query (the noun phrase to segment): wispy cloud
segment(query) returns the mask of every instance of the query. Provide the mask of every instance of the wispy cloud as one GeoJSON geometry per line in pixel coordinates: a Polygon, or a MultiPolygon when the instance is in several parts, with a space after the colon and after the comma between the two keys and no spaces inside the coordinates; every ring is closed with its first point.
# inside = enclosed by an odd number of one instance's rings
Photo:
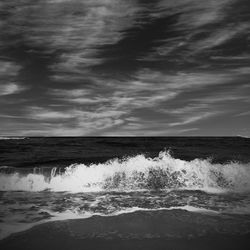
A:
{"type": "Polygon", "coordinates": [[[0,96],[10,95],[15,94],[23,90],[24,90],[24,88],[15,83],[7,83],[9,84],[0,85],[0,96]]]}
{"type": "Polygon", "coordinates": [[[17,76],[21,67],[17,64],[13,62],[5,60],[1,60],[0,58],[0,96],[5,96],[15,94],[25,89],[24,87],[19,84],[16,83],[17,76]]]}
{"type": "Polygon", "coordinates": [[[210,58],[214,60],[219,60],[234,61],[250,60],[250,54],[247,54],[243,53],[245,54],[240,54],[236,56],[227,55],[223,56],[211,56],[210,58]]]}
{"type": "Polygon", "coordinates": [[[178,72],[174,74],[164,73],[163,72],[148,70],[149,69],[140,71],[138,75],[138,79],[143,82],[149,86],[155,84],[157,89],[162,90],[166,90],[180,93],[180,92],[189,90],[193,91],[197,89],[215,85],[228,83],[231,80],[229,75],[222,72],[218,72],[220,73],[204,71],[206,72],[199,72],[195,73],[191,72],[178,72]]]}
{"type": "Polygon", "coordinates": [[[14,85],[14,83],[10,83],[8,82],[13,82],[15,81],[20,69],[21,69],[21,66],[13,62],[5,60],[1,60],[0,58],[0,85],[8,84],[8,85],[13,87],[14,85]],[[13,85],[10,85],[11,84],[13,85]]]}
{"type": "Polygon", "coordinates": [[[2,60],[0,58],[0,76],[1,78],[8,77],[15,77],[20,69],[20,66],[15,63],[10,61],[2,60]]]}
{"type": "MultiPolygon", "coordinates": [[[[44,56],[56,53],[58,58],[48,66],[51,72],[50,76],[53,80],[62,82],[69,81],[81,81],[83,76],[86,76],[86,69],[91,66],[101,64],[105,59],[98,56],[99,50],[101,46],[115,44],[124,37],[124,30],[132,26],[136,20],[137,14],[141,9],[137,5],[137,1],[109,0],[74,0],[70,1],[66,0],[46,0],[33,2],[29,0],[20,1],[15,0],[10,3],[5,2],[1,4],[1,8],[7,17],[0,22],[1,35],[4,37],[11,37],[13,33],[18,39],[10,41],[17,44],[23,41],[33,48],[42,48],[44,56]]],[[[3,42],[0,38],[0,48],[8,47],[10,44],[3,42]]]]}
{"type": "Polygon", "coordinates": [[[218,112],[207,112],[199,114],[198,114],[191,116],[189,114],[185,114],[185,115],[181,117],[181,121],[172,123],[170,123],[167,125],[171,127],[176,126],[180,126],[189,124],[194,123],[201,120],[207,119],[209,117],[213,116],[218,115],[218,112]]]}
{"type": "Polygon", "coordinates": [[[85,89],[52,89],[52,90],[50,89],[48,93],[48,94],[60,97],[62,97],[75,98],[85,96],[91,94],[91,90],[85,89]]]}
{"type": "MultiPolygon", "coordinates": [[[[104,79],[107,82],[105,91],[98,91],[103,83],[103,80],[96,78],[94,88],[69,90],[65,89],[55,90],[50,91],[52,98],[58,98],[65,103],[73,103],[77,104],[76,109],[79,110],[83,109],[86,111],[69,111],[79,117],[85,116],[86,120],[96,118],[106,119],[107,115],[102,116],[99,114],[108,114],[111,112],[114,118],[124,122],[120,122],[121,130],[125,125],[128,130],[139,128],[141,124],[147,122],[139,112],[147,112],[149,118],[155,112],[159,112],[157,120],[162,115],[161,122],[164,124],[165,128],[184,125],[188,125],[216,115],[221,112],[217,104],[232,101],[243,100],[247,97],[241,91],[233,93],[236,90],[232,89],[233,92],[223,93],[209,94],[201,98],[193,97],[193,93],[199,91],[204,92],[204,89],[209,89],[213,86],[227,86],[238,77],[238,73],[230,74],[227,72],[200,71],[195,73],[193,72],[184,72],[170,73],[145,69],[141,69],[130,79],[121,81],[113,79],[104,79]],[[131,121],[130,118],[135,113],[141,117],[139,122],[131,121]],[[181,101],[181,96],[185,94],[192,96],[181,101]],[[214,107],[219,112],[213,112],[214,107]],[[177,104],[182,102],[181,106],[177,104]]],[[[114,122],[113,126],[118,126],[114,122]]],[[[152,125],[151,129],[154,129],[152,125]]]]}
{"type": "Polygon", "coordinates": [[[161,18],[165,16],[178,15],[178,19],[171,27],[171,31],[174,31],[172,36],[170,32],[166,34],[166,38],[158,42],[156,46],[147,54],[140,58],[141,61],[158,61],[162,60],[177,63],[183,63],[185,60],[186,64],[190,59],[195,60],[193,56],[197,53],[200,53],[226,42],[241,33],[247,31],[249,27],[249,23],[247,22],[235,25],[235,23],[231,22],[228,18],[227,8],[230,8],[232,4],[236,2],[236,0],[209,1],[191,0],[183,1],[184,0],[170,1],[163,0],[158,2],[156,10],[158,10],[151,16],[161,18]],[[228,25],[220,25],[225,22],[228,25]]]}
{"type": "Polygon", "coordinates": [[[184,0],[168,1],[162,0],[158,2],[158,8],[164,12],[160,12],[161,15],[174,12],[179,12],[183,13],[180,18],[178,24],[180,27],[184,27],[188,26],[193,29],[198,28],[205,25],[220,22],[225,16],[224,9],[225,11],[226,6],[236,1],[232,0],[210,1],[193,0],[189,0],[183,1],[184,0]]]}
{"type": "Polygon", "coordinates": [[[85,111],[78,109],[72,109],[60,110],[53,108],[29,107],[26,111],[26,118],[30,119],[35,121],[42,122],[42,128],[39,126],[35,126],[38,128],[32,130],[42,135],[59,135],[65,133],[68,135],[87,135],[96,131],[101,130],[119,125],[123,123],[121,116],[125,113],[121,111],[109,110],[96,110],[95,112],[85,111]],[[44,124],[48,124],[45,127],[44,124]]]}
{"type": "Polygon", "coordinates": [[[148,136],[148,134],[152,135],[153,136],[168,136],[179,135],[199,130],[199,128],[192,127],[186,128],[175,126],[177,127],[171,127],[166,124],[168,123],[158,123],[152,120],[145,121],[137,117],[132,117],[127,119],[127,121],[120,126],[116,128],[108,129],[102,133],[106,136],[148,136]]]}
{"type": "Polygon", "coordinates": [[[242,112],[236,115],[237,116],[249,116],[250,115],[250,111],[244,111],[246,112],[242,112]]]}
{"type": "Polygon", "coordinates": [[[226,42],[230,40],[236,36],[243,33],[248,32],[248,31],[250,27],[250,23],[246,23],[244,24],[238,25],[221,28],[211,33],[207,38],[203,39],[202,39],[191,45],[191,47],[190,47],[192,51],[197,53],[204,50],[210,49],[217,46],[221,45],[226,42]]]}
{"type": "Polygon", "coordinates": [[[74,117],[74,115],[70,112],[56,111],[43,108],[39,107],[31,107],[30,106],[29,111],[30,118],[34,119],[43,120],[52,120],[65,119],[69,119],[74,117]]]}

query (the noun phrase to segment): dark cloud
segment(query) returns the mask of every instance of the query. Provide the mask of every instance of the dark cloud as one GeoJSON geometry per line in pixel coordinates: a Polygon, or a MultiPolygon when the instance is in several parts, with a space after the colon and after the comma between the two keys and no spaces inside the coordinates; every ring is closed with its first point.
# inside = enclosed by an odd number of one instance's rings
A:
{"type": "Polygon", "coordinates": [[[6,0],[0,2],[0,99],[1,109],[0,113],[1,131],[3,135],[221,135],[250,134],[247,125],[250,120],[249,116],[250,42],[250,5],[248,0],[177,0],[173,1],[163,0],[152,1],[132,0],[6,0]]]}

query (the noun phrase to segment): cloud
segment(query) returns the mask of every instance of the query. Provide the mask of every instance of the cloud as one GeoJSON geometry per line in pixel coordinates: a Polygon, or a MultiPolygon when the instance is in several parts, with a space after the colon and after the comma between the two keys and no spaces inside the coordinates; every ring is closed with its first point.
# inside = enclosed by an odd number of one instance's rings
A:
{"type": "Polygon", "coordinates": [[[154,18],[162,18],[166,17],[177,16],[176,20],[168,29],[164,37],[156,41],[150,50],[140,56],[137,61],[141,63],[146,63],[156,68],[158,63],[162,68],[164,64],[170,71],[178,68],[184,69],[197,68],[223,69],[233,67],[238,64],[244,65],[248,65],[249,57],[246,47],[248,43],[248,37],[250,25],[250,21],[245,17],[243,8],[248,9],[247,3],[240,4],[237,0],[210,1],[190,0],[185,1],[181,0],[173,1],[163,1],[158,1],[157,8],[158,12],[153,14],[154,18]],[[228,62],[223,61],[228,60],[228,62]]]}
{"type": "Polygon", "coordinates": [[[103,131],[113,127],[121,130],[136,131],[143,128],[149,130],[151,125],[151,131],[164,124],[164,129],[172,127],[188,125],[213,116],[218,112],[212,112],[215,103],[239,99],[239,95],[230,93],[223,97],[223,93],[212,96],[208,95],[199,99],[193,93],[216,86],[227,86],[232,81],[237,74],[233,77],[227,72],[216,72],[212,71],[196,72],[177,72],[172,74],[165,72],[146,69],[142,69],[137,72],[129,79],[120,80],[114,79],[107,79],[103,80],[100,78],[92,79],[94,83],[93,87],[72,90],[64,89],[53,89],[49,91],[52,99],[59,100],[63,103],[68,103],[75,104],[75,109],[62,112],[62,118],[68,114],[70,119],[76,120],[77,129],[81,126],[86,127],[87,124],[98,131],[103,131]],[[155,122],[149,124],[148,120],[151,116],[155,116],[158,126],[155,126],[155,122]],[[138,121],[131,121],[133,115],[138,115],[138,121]],[[181,97],[186,94],[191,96],[182,100],[181,97]],[[105,80],[105,92],[103,89],[103,83],[105,80]],[[147,123],[147,129],[141,125],[147,123]],[[148,116],[143,116],[144,112],[148,116]],[[97,119],[99,124],[97,127],[97,119]]]}
{"type": "Polygon", "coordinates": [[[209,117],[214,116],[220,114],[217,112],[204,112],[206,113],[202,113],[191,116],[188,115],[190,114],[185,115],[181,117],[181,121],[172,123],[170,123],[167,125],[171,127],[176,126],[181,126],[197,122],[198,121],[206,119],[209,117]]]}
{"type": "Polygon", "coordinates": [[[23,119],[24,117],[23,116],[11,115],[0,114],[0,117],[3,118],[17,119],[23,119]]]}
{"type": "Polygon", "coordinates": [[[60,111],[49,110],[44,108],[38,107],[31,107],[29,108],[30,118],[34,119],[43,120],[51,120],[66,119],[70,119],[74,117],[75,116],[71,113],[60,111]]]}
{"type": "Polygon", "coordinates": [[[202,98],[193,98],[193,101],[205,103],[205,105],[211,104],[215,104],[228,102],[232,102],[236,101],[237,102],[246,100],[250,99],[248,97],[248,93],[244,93],[244,89],[243,91],[242,88],[238,87],[239,88],[234,89],[235,93],[231,93],[234,91],[225,91],[221,93],[217,93],[212,95],[212,96],[209,95],[202,98]]]}
{"type": "Polygon", "coordinates": [[[203,120],[207,121],[217,115],[237,117],[235,113],[244,114],[249,90],[249,58],[247,38],[250,22],[241,11],[245,3],[236,5],[238,0],[177,0],[173,1],[97,0],[46,0],[40,1],[14,0],[10,2],[1,2],[1,10],[5,18],[0,21],[1,34],[0,47],[2,54],[0,61],[0,89],[2,108],[1,120],[15,118],[20,114],[19,124],[34,134],[66,135],[79,135],[119,134],[139,134],[184,133],[198,130],[205,126],[203,120]],[[25,85],[29,85],[30,90],[19,95],[13,95],[25,89],[25,85]]]}
{"type": "Polygon", "coordinates": [[[85,96],[91,94],[91,90],[85,89],[50,89],[48,93],[51,95],[58,96],[58,97],[62,97],[75,98],[85,96]]]}
{"type": "Polygon", "coordinates": [[[16,94],[24,90],[26,88],[24,88],[19,85],[15,83],[7,83],[9,84],[0,85],[0,96],[5,96],[9,95],[16,94]]]}
{"type": "MultiPolygon", "coordinates": [[[[102,63],[105,58],[99,58],[98,53],[101,46],[114,44],[123,38],[124,34],[123,30],[127,29],[134,24],[139,9],[136,5],[136,1],[130,0],[126,1],[120,0],[74,0],[70,1],[56,0],[53,1],[49,0],[38,1],[32,2],[28,0],[18,1],[17,0],[10,3],[2,3],[1,9],[6,14],[6,19],[1,20],[0,26],[2,37],[11,37],[12,34],[19,38],[10,42],[14,43],[20,43],[25,42],[25,44],[33,48],[42,48],[44,55],[57,54],[57,60],[50,65],[51,77],[57,81],[78,81],[86,73],[84,69],[102,63]]],[[[0,48],[8,47],[10,44],[2,42],[0,48]]]]}
{"type": "Polygon", "coordinates": [[[103,63],[106,59],[98,56],[99,51],[102,46],[115,44],[124,37],[123,30],[127,29],[133,25],[135,21],[137,9],[134,1],[109,0],[107,1],[94,0],[81,2],[79,0],[77,4],[82,3],[82,5],[76,7],[76,11],[83,14],[76,16],[70,13],[64,17],[64,21],[58,24],[58,29],[54,37],[51,47],[55,49],[61,48],[64,52],[59,56],[59,61],[51,66],[51,69],[54,73],[53,79],[59,81],[76,81],[85,75],[89,67],[103,63]]]}
{"type": "Polygon", "coordinates": [[[2,60],[0,58],[0,76],[1,78],[5,76],[12,77],[16,76],[16,75],[20,69],[20,66],[15,63],[10,61],[2,60]]]}
{"type": "Polygon", "coordinates": [[[232,73],[233,72],[240,75],[250,75],[250,67],[248,66],[244,67],[239,67],[232,69],[232,73]]]}
{"type": "Polygon", "coordinates": [[[189,27],[193,29],[202,26],[209,24],[212,24],[217,22],[221,22],[225,15],[224,11],[226,7],[236,1],[232,0],[225,0],[217,1],[213,0],[209,1],[205,0],[188,0],[182,1],[184,0],[168,1],[162,0],[158,2],[158,9],[161,9],[160,15],[166,14],[174,12],[178,12],[183,13],[180,17],[178,24],[181,27],[189,27]]]}
{"type": "Polygon", "coordinates": [[[53,89],[49,91],[49,94],[54,97],[55,101],[56,100],[66,101],[70,103],[83,104],[96,104],[105,102],[109,101],[106,98],[98,96],[95,96],[94,92],[92,90],[84,89],[74,89],[70,90],[64,89],[53,89]]]}
{"type": "Polygon", "coordinates": [[[236,56],[226,55],[228,56],[211,56],[210,58],[214,60],[219,60],[234,61],[250,60],[250,54],[240,54],[236,56]]]}
{"type": "Polygon", "coordinates": [[[6,60],[4,60],[0,59],[0,96],[5,96],[15,94],[20,92],[25,89],[24,87],[19,84],[16,83],[17,76],[21,68],[19,65],[13,62],[6,60]]]}
{"type": "MultiPolygon", "coordinates": [[[[245,103],[249,98],[249,91],[246,90],[243,84],[234,85],[229,82],[226,82],[221,89],[219,85],[215,85],[217,89],[209,88],[209,86],[205,86],[206,91],[199,92],[198,91],[199,95],[195,94],[195,87],[193,90],[194,93],[184,98],[180,98],[173,104],[164,108],[159,109],[159,112],[169,116],[169,126],[186,126],[190,124],[196,123],[197,127],[197,122],[217,116],[223,116],[228,117],[238,113],[240,109],[241,110],[245,109],[245,103]]],[[[232,82],[237,81],[237,75],[232,76],[232,82]]]]}
{"type": "Polygon", "coordinates": [[[0,59],[0,84],[6,84],[6,82],[15,81],[16,77],[18,74],[21,68],[21,66],[14,62],[8,61],[9,60],[4,60],[0,59]]]}
{"type": "Polygon", "coordinates": [[[161,18],[174,16],[174,15],[178,17],[175,23],[171,25],[168,32],[166,32],[165,38],[158,41],[155,45],[149,52],[138,59],[140,61],[154,61],[159,62],[163,61],[178,64],[188,63],[191,59],[195,61],[194,55],[219,45],[231,39],[238,34],[248,29],[249,25],[248,23],[243,24],[243,23],[235,25],[232,21],[228,21],[228,15],[227,11],[236,0],[228,0],[216,1],[212,0],[208,1],[204,0],[186,0],[168,1],[162,0],[157,3],[156,8],[152,10],[153,14],[150,14],[155,18],[161,18]]]}
{"type": "Polygon", "coordinates": [[[148,120],[146,121],[138,117],[128,117],[125,122],[116,128],[108,129],[102,133],[104,134],[102,135],[109,136],[148,136],[149,134],[152,136],[168,136],[179,135],[199,130],[199,128],[186,128],[172,127],[168,126],[167,122],[158,122],[154,120],[148,120]]]}
{"type": "Polygon", "coordinates": [[[210,33],[208,37],[196,42],[190,46],[191,50],[196,52],[197,53],[203,50],[211,49],[212,48],[223,44],[230,40],[236,36],[243,33],[248,32],[248,31],[250,27],[250,23],[243,23],[243,24],[232,26],[227,27],[218,29],[213,32],[210,33]]]}
{"type": "Polygon", "coordinates": [[[237,116],[249,116],[250,115],[250,111],[244,111],[246,112],[242,112],[236,115],[237,116]]]}
{"type": "Polygon", "coordinates": [[[149,87],[154,84],[156,89],[162,90],[166,90],[180,93],[180,92],[202,88],[209,86],[228,83],[231,79],[231,75],[229,75],[223,72],[215,72],[211,71],[211,72],[207,71],[203,72],[179,72],[171,74],[158,71],[154,71],[147,69],[139,71],[137,78],[149,87]]]}
{"type": "Polygon", "coordinates": [[[116,111],[120,111],[124,113],[128,114],[135,109],[155,107],[156,105],[169,100],[174,99],[176,95],[175,91],[170,89],[166,86],[159,84],[152,89],[152,82],[147,82],[140,78],[141,73],[135,74],[134,80],[127,79],[123,80],[110,79],[106,79],[102,80],[97,78],[95,81],[94,88],[84,89],[69,90],[63,89],[59,90],[53,89],[49,91],[49,92],[53,99],[63,101],[61,102],[78,104],[81,108],[84,104],[88,105],[87,109],[92,110],[98,110],[103,111],[105,114],[107,110],[116,111]],[[103,82],[105,82],[105,90],[103,87],[103,82]]]}
{"type": "Polygon", "coordinates": [[[38,133],[41,135],[61,135],[63,134],[80,136],[83,135],[87,135],[91,133],[111,127],[117,126],[123,123],[123,119],[120,117],[125,113],[121,111],[109,110],[96,110],[95,112],[85,111],[78,109],[70,109],[70,108],[62,110],[54,108],[34,107],[28,107],[25,115],[26,119],[37,121],[42,125],[36,124],[35,128],[31,129],[30,133],[38,133]]]}

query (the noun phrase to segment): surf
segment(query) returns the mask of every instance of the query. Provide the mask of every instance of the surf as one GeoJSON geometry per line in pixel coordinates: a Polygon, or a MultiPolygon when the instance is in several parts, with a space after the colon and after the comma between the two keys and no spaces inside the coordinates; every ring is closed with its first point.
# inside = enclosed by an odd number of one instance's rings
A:
{"type": "Polygon", "coordinates": [[[190,161],[173,158],[169,152],[164,151],[159,153],[158,157],[152,158],[148,158],[141,154],[133,157],[129,157],[122,159],[113,159],[104,163],[96,164],[72,164],[64,169],[56,168],[32,168],[23,170],[4,166],[0,170],[0,191],[24,191],[37,192],[41,191],[60,192],[70,192],[74,193],[83,192],[120,191],[159,190],[201,190],[207,192],[246,192],[250,191],[250,164],[243,164],[236,162],[231,162],[224,164],[214,164],[208,159],[197,159],[190,161]]]}

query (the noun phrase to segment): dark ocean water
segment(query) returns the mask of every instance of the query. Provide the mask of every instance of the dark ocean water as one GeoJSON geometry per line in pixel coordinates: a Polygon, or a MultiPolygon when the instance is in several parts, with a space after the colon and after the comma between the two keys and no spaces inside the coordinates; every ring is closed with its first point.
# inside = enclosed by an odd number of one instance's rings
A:
{"type": "Polygon", "coordinates": [[[116,216],[128,213],[148,212],[152,215],[161,211],[175,212],[180,210],[182,214],[178,216],[184,224],[192,222],[194,213],[203,215],[200,232],[205,233],[219,227],[227,233],[237,234],[250,233],[250,139],[237,137],[164,137],[118,138],[95,137],[90,138],[26,138],[0,139],[0,235],[2,239],[11,234],[48,221],[84,218],[95,216],[116,216]]]}
{"type": "Polygon", "coordinates": [[[159,152],[163,150],[170,150],[173,157],[185,160],[192,160],[196,158],[203,159],[211,158],[213,162],[225,163],[231,161],[238,161],[244,163],[250,162],[250,139],[238,137],[88,137],[56,137],[44,138],[32,138],[8,140],[0,140],[0,161],[2,166],[23,167],[50,166],[67,166],[74,163],[96,163],[105,161],[117,157],[121,158],[129,156],[134,156],[138,154],[143,154],[148,157],[154,157],[158,156],[159,152]]]}

